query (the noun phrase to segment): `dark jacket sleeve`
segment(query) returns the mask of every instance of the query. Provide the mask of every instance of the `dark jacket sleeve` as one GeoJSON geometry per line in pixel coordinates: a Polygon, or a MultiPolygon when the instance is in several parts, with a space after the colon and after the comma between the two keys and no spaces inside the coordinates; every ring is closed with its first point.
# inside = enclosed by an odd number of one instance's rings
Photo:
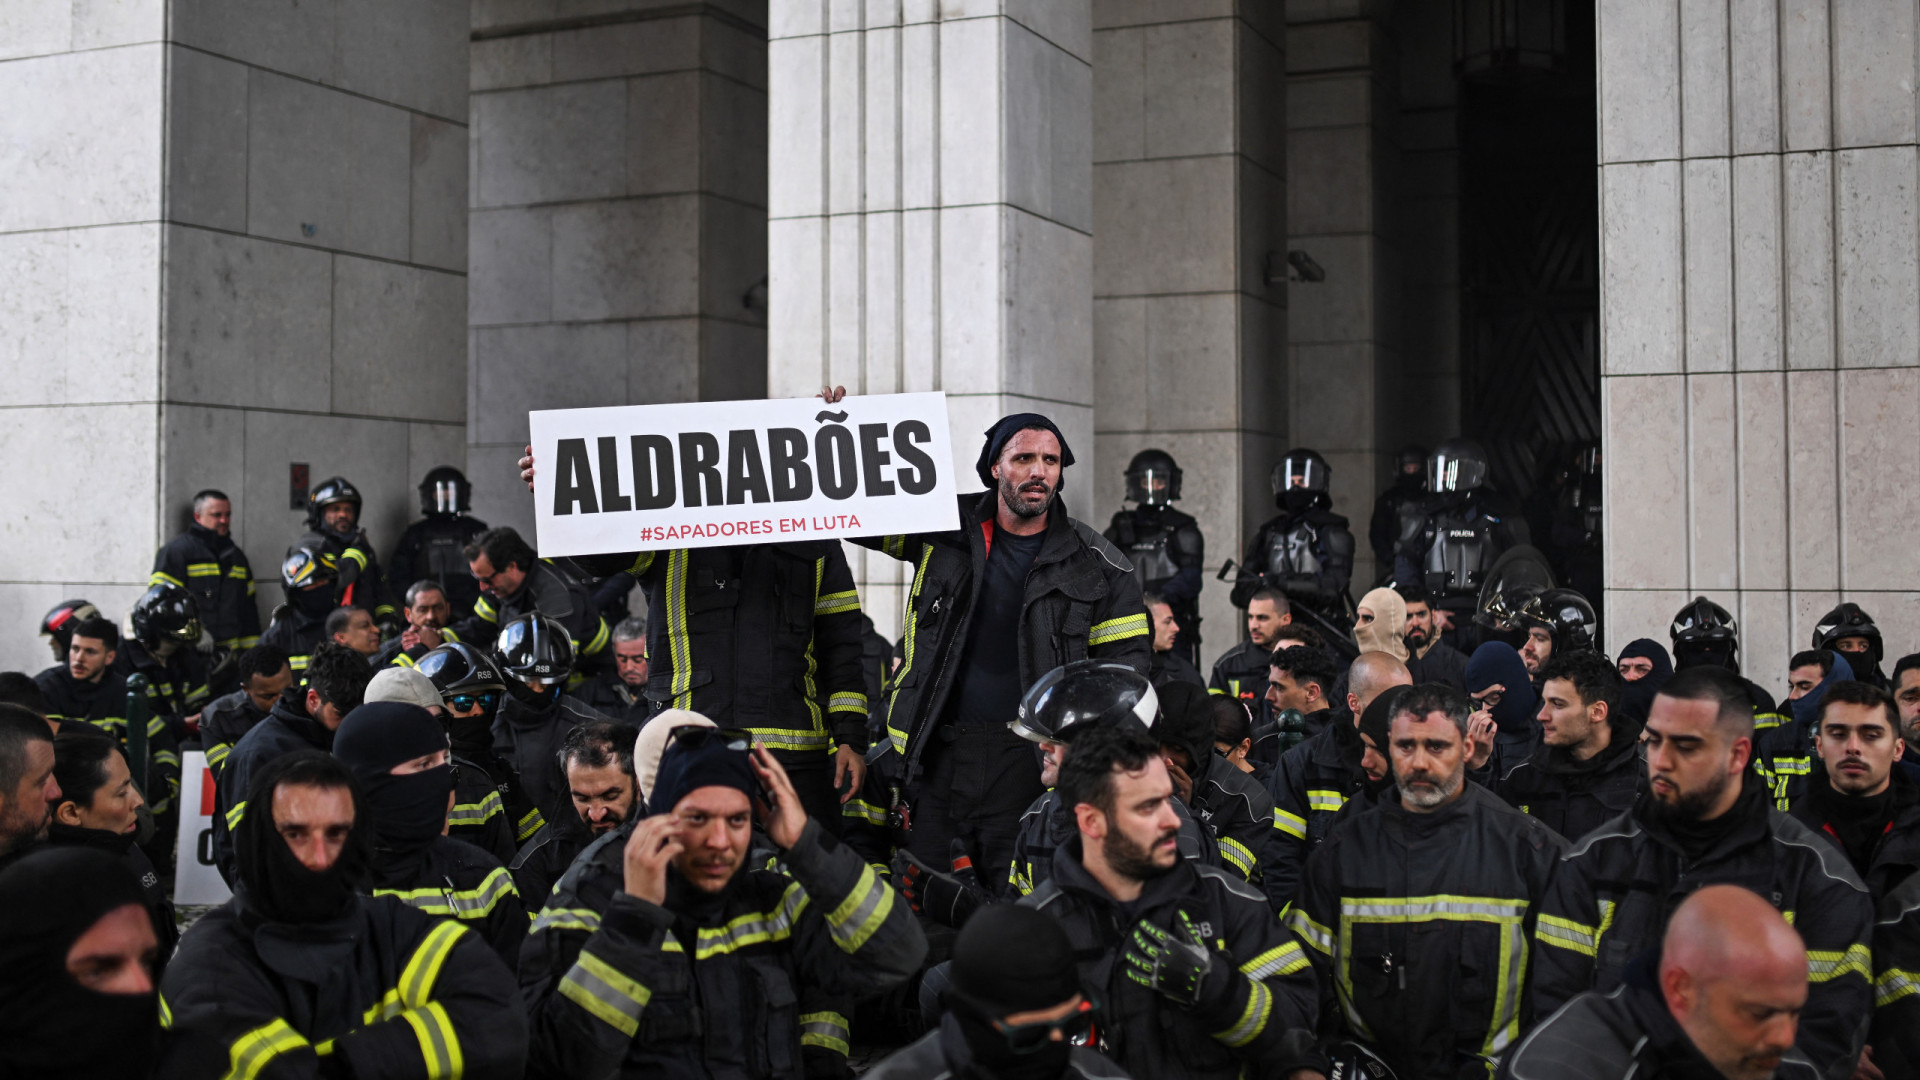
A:
{"type": "Polygon", "coordinates": [[[532,1027],[527,1076],[561,1078],[614,1076],[639,1028],[642,1012],[654,993],[680,990],[686,976],[667,956],[680,948],[668,935],[674,917],[664,908],[620,891],[614,894],[602,913],[580,905],[580,899],[564,880],[533,924],[521,953],[520,986],[532,1027]]]}
{"type": "Polygon", "coordinates": [[[864,668],[862,664],[864,629],[857,590],[843,550],[837,543],[832,545],[817,569],[813,632],[814,651],[821,673],[820,690],[825,696],[827,720],[835,745],[847,745],[862,753],[866,750],[869,702],[864,668]]]}
{"type": "Polygon", "coordinates": [[[1273,1070],[1278,1074],[1313,1063],[1297,1059],[1300,1040],[1289,1033],[1313,1029],[1319,1013],[1319,993],[1316,973],[1304,949],[1275,917],[1260,894],[1222,874],[1211,881],[1229,892],[1223,909],[1227,924],[1224,930],[1225,956],[1217,956],[1191,1014],[1213,1039],[1250,1061],[1282,1066],[1273,1070]]]}
{"type": "Polygon", "coordinates": [[[1304,778],[1299,771],[1303,763],[1303,757],[1290,751],[1282,755],[1273,772],[1271,793],[1274,798],[1273,837],[1269,847],[1269,861],[1264,870],[1268,895],[1291,902],[1300,885],[1300,881],[1310,849],[1308,838],[1309,805],[1304,778]]]}
{"type": "Polygon", "coordinates": [[[1089,658],[1114,660],[1127,664],[1143,675],[1148,673],[1151,663],[1151,626],[1144,602],[1139,576],[1116,550],[1090,531],[1100,546],[1091,556],[1104,561],[1108,592],[1094,603],[1093,621],[1088,633],[1086,654],[1089,658]]]}
{"type": "Polygon", "coordinates": [[[1916,873],[1890,892],[1877,904],[1874,948],[1875,1008],[1870,1041],[1876,1063],[1887,1076],[1920,1075],[1920,873],[1916,873]]]}
{"type": "Polygon", "coordinates": [[[511,974],[482,939],[445,920],[437,925],[420,950],[433,949],[436,935],[450,928],[461,930],[423,1001],[408,1001],[405,975],[400,990],[405,1008],[396,1015],[364,1026],[335,1041],[333,1054],[341,1058],[354,1080],[410,1080],[458,1075],[477,1080],[518,1080],[524,1073],[528,1047],[527,1021],[519,1006],[511,974]]]}
{"type": "Polygon", "coordinates": [[[183,534],[172,539],[157,550],[149,582],[149,586],[167,582],[186,589],[189,575],[183,534]]]}
{"type": "Polygon", "coordinates": [[[1338,983],[1339,973],[1345,961],[1340,955],[1338,858],[1341,844],[1339,834],[1335,833],[1320,844],[1307,859],[1296,895],[1286,914],[1286,925],[1312,964],[1318,980],[1319,1002],[1322,1012],[1331,1020],[1338,1008],[1333,989],[1338,983]]]}
{"type": "Polygon", "coordinates": [[[1872,953],[1874,914],[1871,897],[1838,850],[1792,823],[1801,837],[1789,842],[1785,816],[1775,811],[1776,843],[1796,842],[1811,846],[1823,864],[1810,870],[1803,881],[1793,925],[1806,944],[1809,964],[1808,997],[1800,1016],[1795,1045],[1827,1076],[1849,1076],[1865,1039],[1875,996],[1872,953]]]}
{"type": "Polygon", "coordinates": [[[1601,910],[1590,876],[1599,853],[1589,846],[1582,855],[1560,857],[1543,900],[1535,906],[1535,947],[1532,951],[1532,1003],[1534,1016],[1547,1017],[1578,994],[1593,988],[1596,971],[1595,944],[1606,916],[1601,910]]]}
{"type": "Polygon", "coordinates": [[[830,994],[871,995],[905,982],[918,970],[928,950],[925,935],[907,903],[856,852],[832,839],[815,822],[809,822],[798,842],[784,854],[787,870],[811,900],[801,914],[794,935],[798,962],[804,982],[830,994]]]}

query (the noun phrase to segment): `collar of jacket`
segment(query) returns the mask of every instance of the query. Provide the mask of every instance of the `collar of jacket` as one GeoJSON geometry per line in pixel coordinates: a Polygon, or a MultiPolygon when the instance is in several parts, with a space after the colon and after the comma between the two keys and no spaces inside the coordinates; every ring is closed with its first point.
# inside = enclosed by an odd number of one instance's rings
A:
{"type": "Polygon", "coordinates": [[[1569,748],[1548,745],[1543,740],[1532,757],[1533,763],[1547,773],[1559,777],[1586,776],[1597,778],[1609,775],[1624,768],[1637,759],[1639,740],[1643,726],[1637,718],[1619,714],[1614,717],[1614,726],[1607,746],[1585,761],[1574,758],[1569,748]]]}
{"type": "Polygon", "coordinates": [[[1463,775],[1463,785],[1460,795],[1444,806],[1428,812],[1415,812],[1406,808],[1396,789],[1381,799],[1380,804],[1386,820],[1400,828],[1428,834],[1448,827],[1478,812],[1485,801],[1499,801],[1487,789],[1463,775]]]}
{"type": "Polygon", "coordinates": [[[311,985],[323,985],[348,967],[358,940],[363,937],[367,899],[356,895],[341,915],[327,922],[294,924],[270,921],[250,905],[244,885],[236,885],[233,902],[239,914],[241,927],[251,939],[256,953],[263,965],[278,974],[311,985]]]}
{"type": "Polygon", "coordinates": [[[511,727],[530,730],[544,727],[559,709],[567,695],[563,690],[556,693],[552,699],[537,710],[532,706],[522,702],[509,693],[503,693],[496,715],[511,727]]]}
{"type": "Polygon", "coordinates": [[[56,820],[49,825],[48,841],[55,846],[83,846],[93,848],[118,858],[124,858],[135,837],[132,833],[120,834],[107,830],[67,825],[56,820]]]}
{"type": "MultiPolygon", "coordinates": [[[[1054,500],[1049,508],[1044,542],[1034,561],[1035,567],[1069,558],[1079,546],[1072,527],[1072,522],[1062,494],[1056,492],[1054,500]]],[[[980,494],[971,511],[972,537],[978,539],[984,554],[986,541],[979,526],[987,522],[997,522],[998,490],[990,490],[980,494]]]]}
{"type": "Polygon", "coordinates": [[[1646,1036],[1635,1057],[1650,1067],[1649,1075],[1680,1078],[1715,1077],[1720,1075],[1695,1048],[1668,1009],[1659,989],[1656,969],[1657,952],[1649,951],[1634,959],[1622,973],[1622,1004],[1638,1030],[1646,1036]]]}
{"type": "Polygon", "coordinates": [[[318,720],[307,714],[304,708],[304,688],[295,686],[278,698],[268,718],[278,721],[299,737],[317,749],[331,751],[334,733],[318,720]],[[292,696],[297,693],[303,695],[298,700],[292,696]]]}
{"type": "MultiPolygon", "coordinates": [[[[1695,861],[1696,865],[1717,860],[1731,853],[1768,840],[1772,832],[1770,814],[1772,804],[1764,785],[1743,769],[1741,794],[1731,809],[1711,824],[1718,826],[1713,842],[1705,854],[1695,861]]],[[[1667,826],[1649,812],[1653,797],[1650,791],[1643,791],[1637,796],[1631,811],[1632,818],[1641,830],[1661,845],[1684,855],[1685,845],[1667,826]]]]}
{"type": "MultiPolygon", "coordinates": [[[[1056,848],[1053,857],[1053,877],[1064,890],[1071,891],[1109,909],[1118,910],[1122,904],[1083,866],[1083,837],[1074,835],[1056,848]]],[[[1168,872],[1144,881],[1140,897],[1129,905],[1137,917],[1142,917],[1148,912],[1190,895],[1198,874],[1187,858],[1179,858],[1168,872]]]]}
{"type": "Polygon", "coordinates": [[[188,533],[200,541],[217,556],[223,555],[234,545],[230,536],[223,536],[214,530],[201,525],[197,521],[189,522],[188,533]]]}

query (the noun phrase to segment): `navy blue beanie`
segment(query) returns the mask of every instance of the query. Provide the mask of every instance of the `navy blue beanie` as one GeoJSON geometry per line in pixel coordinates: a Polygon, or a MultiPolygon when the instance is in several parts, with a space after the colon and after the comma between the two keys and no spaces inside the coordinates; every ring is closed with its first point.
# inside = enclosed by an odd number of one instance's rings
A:
{"type": "Polygon", "coordinates": [[[761,786],[750,760],[750,752],[728,749],[723,738],[710,737],[692,746],[671,741],[662,757],[652,790],[648,793],[647,806],[650,814],[671,813],[680,800],[697,789],[712,786],[730,787],[742,791],[752,803],[761,800],[761,786]]]}
{"type": "Polygon", "coordinates": [[[1007,443],[1020,431],[1034,429],[1051,432],[1059,442],[1061,453],[1060,463],[1063,470],[1074,464],[1074,457],[1061,431],[1048,417],[1037,413],[1019,413],[1006,416],[985,432],[986,440],[981,455],[976,463],[976,471],[982,483],[990,490],[996,486],[991,470],[1007,443]]]}

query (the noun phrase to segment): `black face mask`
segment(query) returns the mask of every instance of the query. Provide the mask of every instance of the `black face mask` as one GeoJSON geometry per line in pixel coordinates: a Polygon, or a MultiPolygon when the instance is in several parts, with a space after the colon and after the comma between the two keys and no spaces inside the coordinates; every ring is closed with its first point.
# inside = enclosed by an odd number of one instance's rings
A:
{"type": "MultiPolygon", "coordinates": [[[[301,864],[278,831],[272,815],[273,793],[289,765],[299,759],[320,755],[318,751],[304,751],[272,761],[256,776],[250,789],[247,812],[235,834],[240,882],[248,912],[266,922],[301,924],[325,922],[343,915],[354,902],[356,892],[369,883],[371,860],[370,811],[357,787],[349,786],[354,802],[354,824],[338,858],[326,871],[315,873],[301,864]]],[[[351,785],[350,774],[340,765],[341,781],[351,785]]]]}
{"type": "Polygon", "coordinates": [[[520,680],[515,679],[507,681],[506,686],[509,695],[518,703],[533,708],[542,708],[554,701],[558,694],[558,685],[550,686],[543,690],[536,691],[520,680]]]}
{"type": "Polygon", "coordinates": [[[335,607],[333,590],[325,587],[310,589],[300,589],[292,591],[288,600],[293,609],[310,618],[322,619],[335,607]]]}
{"type": "Polygon", "coordinates": [[[453,766],[441,765],[414,774],[395,776],[390,774],[365,780],[367,801],[372,811],[378,844],[384,851],[404,853],[416,852],[426,847],[445,827],[450,795],[454,788],[453,766]]]}
{"type": "Polygon", "coordinates": [[[1008,1043],[1006,1037],[987,1020],[974,1016],[968,1009],[956,1008],[951,1013],[972,1057],[976,1072],[1002,1080],[1056,1080],[1063,1076],[1070,1061],[1071,1043],[1050,1041],[1031,1053],[1016,1053],[1008,1043]]]}
{"type": "Polygon", "coordinates": [[[472,748],[484,751],[492,747],[492,724],[495,710],[485,710],[476,715],[461,718],[447,713],[445,720],[450,742],[455,749],[472,748]]]}
{"type": "Polygon", "coordinates": [[[1282,505],[1289,513],[1298,514],[1312,508],[1320,497],[1322,493],[1305,488],[1288,488],[1282,495],[1282,505]]]}

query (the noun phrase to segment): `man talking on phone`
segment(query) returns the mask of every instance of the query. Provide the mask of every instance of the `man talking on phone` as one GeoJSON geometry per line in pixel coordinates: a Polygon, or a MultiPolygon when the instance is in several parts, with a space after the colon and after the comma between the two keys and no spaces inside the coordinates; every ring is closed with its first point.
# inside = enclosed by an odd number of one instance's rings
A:
{"type": "Polygon", "coordinates": [[[528,1077],[719,1075],[800,1079],[807,1047],[845,1046],[845,1026],[804,1011],[801,1002],[827,995],[868,996],[903,982],[919,968],[926,951],[926,940],[908,906],[861,858],[809,819],[787,774],[775,756],[740,732],[689,726],[672,731],[647,803],[652,814],[621,827],[584,850],[537,917],[522,952],[522,995],[531,1005],[533,1040],[528,1077]],[[746,866],[756,816],[781,854],[786,873],[746,866]]]}

